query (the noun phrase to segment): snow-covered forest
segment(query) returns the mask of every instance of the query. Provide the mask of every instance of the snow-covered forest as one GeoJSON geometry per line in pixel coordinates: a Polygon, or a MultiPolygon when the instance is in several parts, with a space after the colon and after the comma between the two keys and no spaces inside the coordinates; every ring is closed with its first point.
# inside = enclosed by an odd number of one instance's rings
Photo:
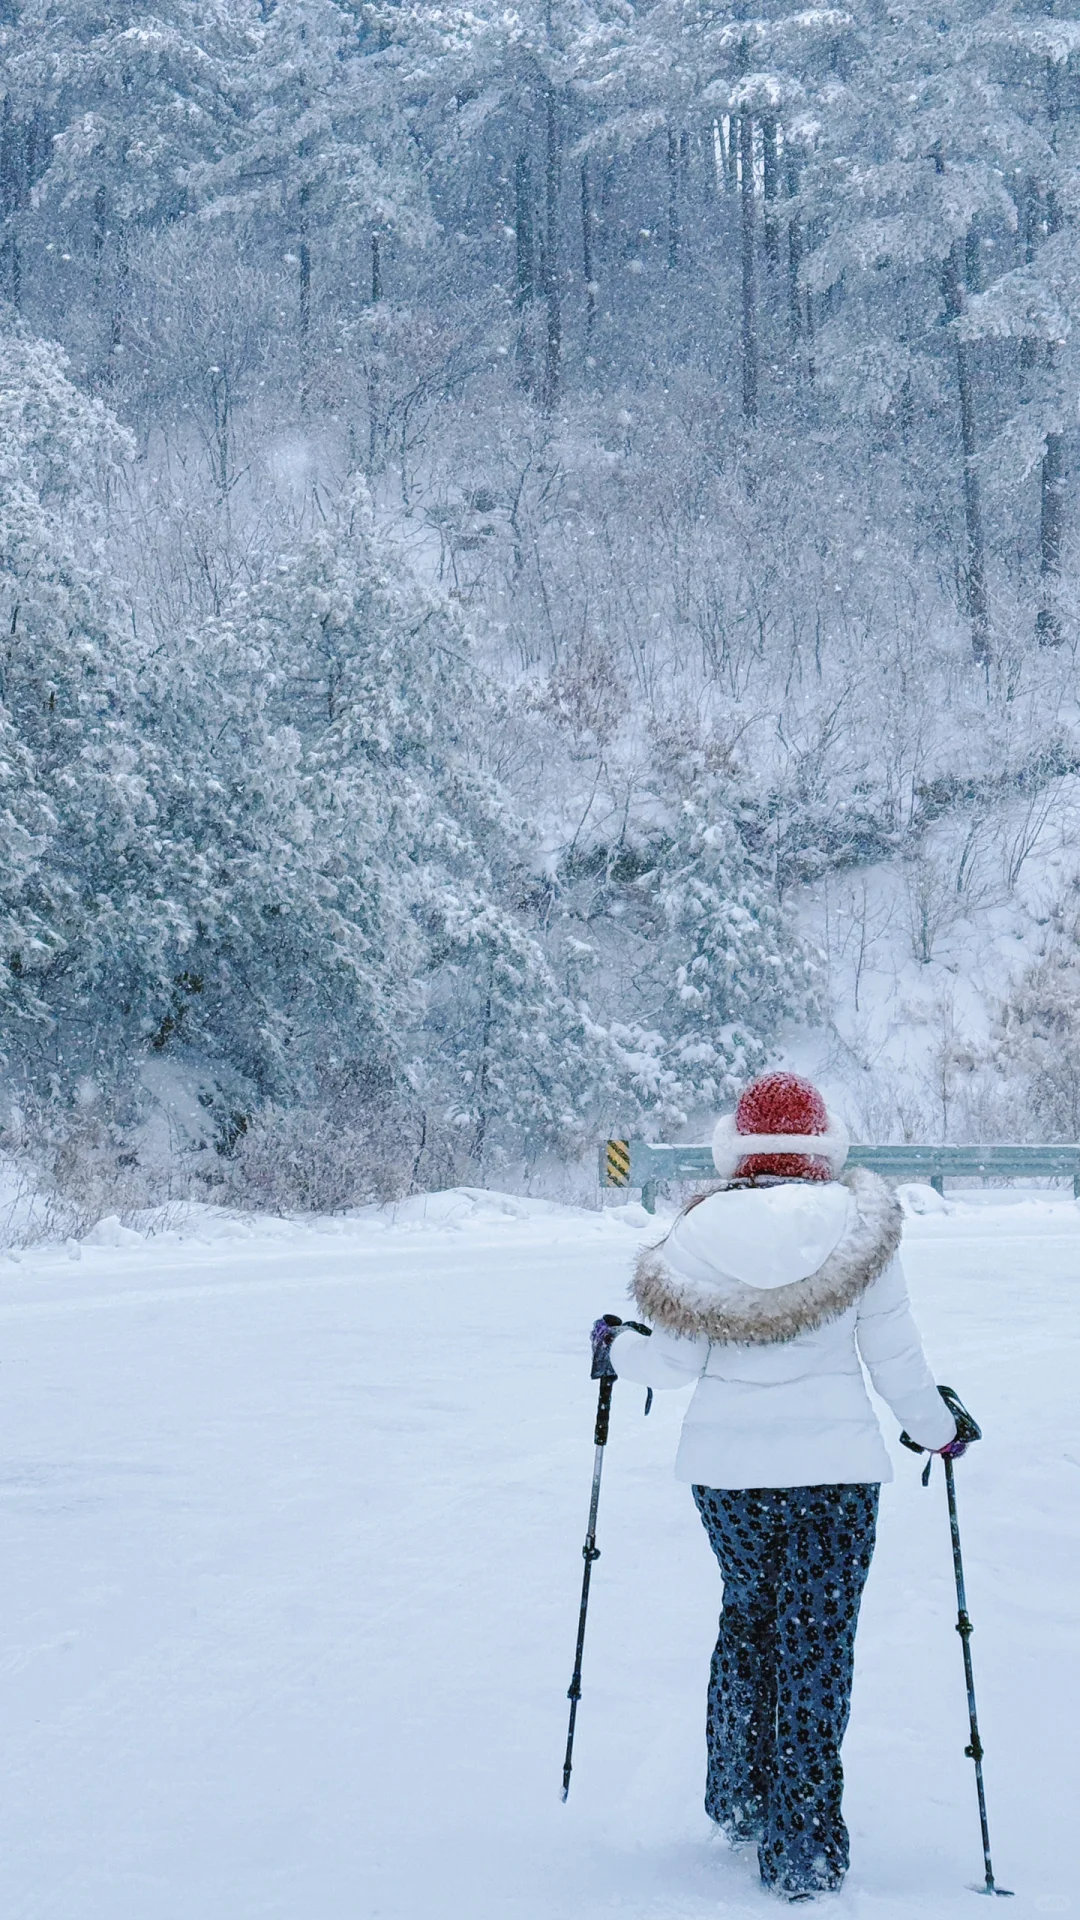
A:
{"type": "Polygon", "coordinates": [[[581,1162],[614,1125],[669,1137],[693,1126],[770,1058],[813,1059],[864,1137],[1076,1137],[1080,1127],[1080,767],[1076,313],[1080,298],[1080,23],[1072,0],[754,8],[692,0],[536,0],[465,7],[330,0],[0,0],[0,695],[4,1140],[68,1184],[145,1198],[150,1176],[272,1205],[313,1205],[581,1162]]]}

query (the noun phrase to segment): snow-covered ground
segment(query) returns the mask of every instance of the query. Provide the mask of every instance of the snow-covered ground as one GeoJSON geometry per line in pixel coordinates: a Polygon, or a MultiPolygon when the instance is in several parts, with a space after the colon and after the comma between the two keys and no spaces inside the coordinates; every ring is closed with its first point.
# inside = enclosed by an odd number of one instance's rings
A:
{"type": "MultiPolygon", "coordinates": [[[[208,1212],[145,1242],[106,1226],[88,1244],[0,1262],[3,1549],[0,1841],[0,1910],[5,1920],[696,1920],[775,1913],[752,1864],[713,1841],[701,1806],[704,1687],[718,1601],[718,1577],[688,1493],[670,1474],[683,1395],[660,1396],[647,1423],[637,1389],[616,1388],[572,1796],[560,1804],[560,1774],[591,1462],[592,1388],[583,1351],[594,1314],[619,1307],[646,1218],[636,1205],[597,1214],[536,1202],[460,1195],[410,1202],[394,1213],[311,1224],[229,1221],[208,1212]]],[[[958,1468],[995,1861],[1021,1916],[1080,1910],[1074,1863],[1077,1791],[1076,1520],[1080,1480],[1080,1213],[1071,1201],[991,1195],[910,1220],[908,1269],[932,1361],[983,1421],[987,1438],[958,1468]]],[[[846,1890],[823,1909],[870,1920],[970,1917],[980,1856],[942,1482],[922,1491],[917,1460],[899,1450],[861,1626],[854,1716],[846,1749],[854,1862],[846,1890]]]]}

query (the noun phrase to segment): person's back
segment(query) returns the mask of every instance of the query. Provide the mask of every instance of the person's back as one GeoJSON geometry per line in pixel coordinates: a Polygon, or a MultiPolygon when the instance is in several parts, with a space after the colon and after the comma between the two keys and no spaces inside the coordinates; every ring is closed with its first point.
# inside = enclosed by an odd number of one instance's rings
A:
{"type": "Polygon", "coordinates": [[[718,1123],[713,1152],[724,1188],[689,1204],[660,1245],[640,1255],[631,1292],[653,1332],[596,1327],[619,1375],[655,1388],[696,1385],[679,1446],[675,1473],[690,1483],[724,1578],[724,1604],[709,1690],[707,1811],[734,1843],[756,1840],[763,1881],[778,1893],[794,1900],[839,1887],[848,1863],[839,1750],[848,1716],[855,1628],[874,1543],[879,1488],[893,1473],[862,1371],[914,1439],[934,1451],[953,1443],[956,1428],[926,1366],[897,1255],[902,1223],[900,1206],[883,1181],[862,1169],[840,1177],[848,1142],[814,1087],[792,1075],[775,1073],[747,1088],[735,1114],[718,1123]]]}

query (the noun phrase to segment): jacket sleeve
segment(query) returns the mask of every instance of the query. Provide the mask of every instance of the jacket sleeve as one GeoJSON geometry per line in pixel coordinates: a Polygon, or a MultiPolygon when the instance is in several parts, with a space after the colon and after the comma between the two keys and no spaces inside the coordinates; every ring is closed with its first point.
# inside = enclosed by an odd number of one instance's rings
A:
{"type": "Polygon", "coordinates": [[[894,1258],[860,1298],[857,1325],[858,1348],[878,1394],[885,1400],[903,1429],[923,1447],[937,1449],[955,1436],[955,1420],[940,1397],[928,1367],[910,1307],[905,1278],[899,1258],[894,1258]]]}
{"type": "Polygon", "coordinates": [[[611,1351],[612,1362],[619,1377],[659,1390],[686,1387],[696,1381],[705,1369],[711,1343],[703,1336],[677,1336],[658,1329],[648,1336],[624,1328],[616,1334],[611,1351]]]}

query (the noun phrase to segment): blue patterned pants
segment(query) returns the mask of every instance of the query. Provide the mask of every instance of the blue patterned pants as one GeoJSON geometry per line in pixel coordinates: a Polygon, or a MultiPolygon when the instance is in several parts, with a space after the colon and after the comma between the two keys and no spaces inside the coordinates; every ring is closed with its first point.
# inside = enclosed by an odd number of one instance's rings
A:
{"type": "Polygon", "coordinates": [[[756,1840],[762,1880],[779,1893],[815,1892],[839,1887],[849,1863],[849,1841],[841,1810],[843,1776],[839,1751],[849,1714],[855,1634],[860,1602],[874,1547],[879,1488],[875,1483],[731,1491],[694,1486],[693,1494],[723,1576],[723,1607],[711,1671],[707,1723],[708,1764],[706,1809],[733,1841],[756,1840]]]}

